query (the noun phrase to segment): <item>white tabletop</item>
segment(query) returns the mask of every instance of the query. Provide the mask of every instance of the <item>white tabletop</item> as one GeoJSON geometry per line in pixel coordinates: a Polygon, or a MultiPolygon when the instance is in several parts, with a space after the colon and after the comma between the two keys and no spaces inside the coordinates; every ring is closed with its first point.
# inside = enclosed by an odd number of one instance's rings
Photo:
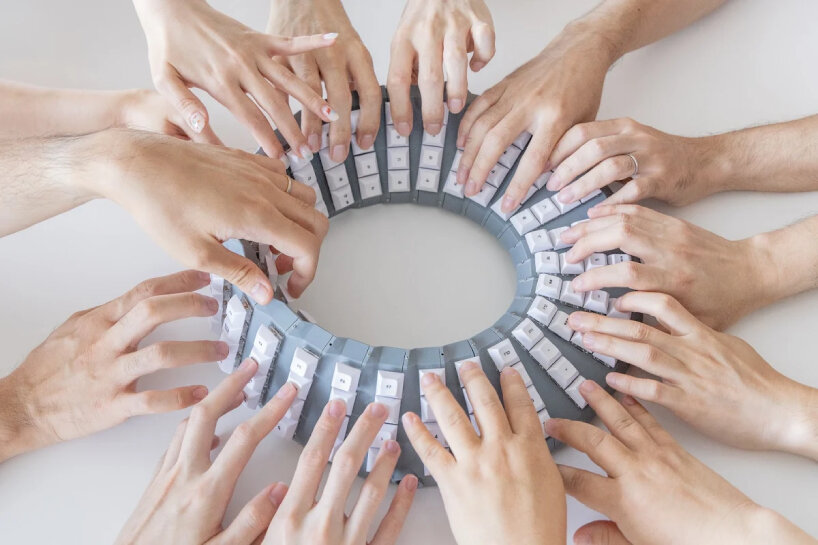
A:
{"type": "MultiPolygon", "coordinates": [[[[319,277],[303,305],[333,332],[376,344],[419,346],[456,341],[492,323],[505,310],[515,286],[511,266],[499,245],[467,221],[438,210],[383,206],[345,214],[334,222],[323,251],[319,277]]],[[[814,32],[818,4],[804,0],[734,2],[695,26],[623,59],[607,80],[600,118],[628,116],[670,132],[698,135],[813,114],[818,93],[818,33],[814,32]]],[[[0,280],[4,299],[0,311],[0,373],[7,374],[70,313],[111,299],[141,280],[181,268],[147,238],[124,212],[110,203],[96,202],[0,241],[0,280]]],[[[0,527],[6,543],[104,543],[112,540],[138,500],[182,413],[134,419],[116,429],[23,456],[0,465],[0,527]]],[[[144,41],[129,2],[97,0],[58,1],[7,2],[0,10],[0,77],[42,84],[96,88],[151,86],[144,41]]],[[[815,509],[818,472],[814,463],[781,454],[742,452],[707,440],[662,410],[654,412],[684,446],[755,500],[782,513],[814,535],[818,535],[815,509]]],[[[499,45],[496,59],[470,83],[473,91],[480,92],[534,54],[570,20],[593,6],[593,1],[518,0],[513,2],[492,1],[499,45]]],[[[814,352],[807,349],[816,331],[818,293],[810,293],[759,311],[732,328],[781,371],[798,380],[818,386],[814,352]]],[[[728,194],[670,212],[733,239],[785,225],[818,210],[818,193],[796,195],[728,194]]],[[[301,448],[294,443],[270,437],[264,441],[244,473],[228,512],[230,519],[255,492],[274,479],[288,481],[301,448]]],[[[353,21],[372,53],[380,81],[385,81],[390,37],[404,3],[397,1],[346,1],[353,21]]],[[[400,543],[453,543],[437,489],[420,490],[400,543]]],[[[152,376],[142,382],[142,388],[201,382],[213,387],[221,377],[214,363],[152,376]]],[[[215,6],[255,27],[262,27],[266,18],[265,0],[221,1],[215,6]]],[[[253,150],[252,140],[223,109],[211,106],[216,130],[228,144],[253,150]]],[[[161,328],[150,339],[209,337],[205,320],[190,320],[161,328]]],[[[569,499],[569,532],[599,516],[569,499]]],[[[556,455],[560,462],[592,467],[584,456],[566,449],[556,455]]],[[[218,430],[223,434],[251,413],[242,408],[223,420],[218,430]]]]}

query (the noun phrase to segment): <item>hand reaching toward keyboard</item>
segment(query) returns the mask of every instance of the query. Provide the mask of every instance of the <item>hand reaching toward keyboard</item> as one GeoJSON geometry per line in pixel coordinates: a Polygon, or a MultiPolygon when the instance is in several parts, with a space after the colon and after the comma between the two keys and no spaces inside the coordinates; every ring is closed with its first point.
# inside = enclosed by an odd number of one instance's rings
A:
{"type": "Polygon", "coordinates": [[[591,220],[576,225],[562,234],[562,240],[574,246],[566,253],[566,261],[573,263],[581,262],[592,254],[619,248],[640,259],[641,263],[625,262],[589,270],[574,279],[573,286],[576,291],[590,291],[608,287],[625,287],[637,290],[662,292],[674,296],[696,317],[712,327],[723,329],[752,311],[776,300],[767,288],[771,262],[754,238],[730,241],[689,223],[637,205],[598,205],[587,212],[591,220]],[[729,278],[729,282],[718,281],[729,278]]]}
{"type": "Polygon", "coordinates": [[[291,95],[303,104],[304,108],[325,121],[334,120],[335,114],[321,96],[271,57],[281,55],[292,55],[330,46],[335,42],[332,36],[314,35],[295,38],[284,38],[257,32],[212,8],[205,1],[169,0],[133,0],[147,39],[152,76],[156,89],[169,99],[188,125],[208,143],[218,143],[209,128],[209,116],[204,104],[190,91],[190,87],[201,88],[223,105],[249,130],[269,157],[282,157],[283,150],[265,113],[275,123],[291,147],[302,157],[311,156],[307,144],[289,107],[287,96],[291,95]]]}
{"type": "MultiPolygon", "coordinates": [[[[756,504],[725,480],[683,449],[639,403],[628,397],[620,404],[590,379],[580,386],[580,391],[610,432],[606,432],[588,423],[553,418],[546,422],[546,431],[555,438],[584,453],[607,473],[607,477],[584,470],[566,466],[559,467],[567,492],[588,507],[609,517],[612,522],[594,522],[577,530],[574,537],[576,543],[599,545],[653,545],[657,543],[672,543],[676,545],[725,544],[748,545],[775,543],[814,545],[815,541],[785,518],[756,504]]],[[[714,419],[715,413],[710,413],[707,418],[714,419]]]]}
{"type": "Polygon", "coordinates": [[[364,482],[356,503],[347,516],[345,509],[357,475],[369,448],[388,416],[388,409],[380,403],[370,404],[359,417],[335,455],[321,497],[316,501],[327,461],[346,415],[346,406],[342,400],[333,400],[327,405],[317,423],[301,455],[287,495],[273,517],[263,543],[273,545],[284,543],[294,545],[333,544],[358,545],[394,545],[411,506],[418,481],[414,475],[405,476],[397,488],[388,511],[380,523],[373,539],[368,542],[369,529],[384,498],[401,450],[397,441],[385,440],[373,467],[364,482]]]}
{"type": "Polygon", "coordinates": [[[13,437],[0,443],[0,461],[22,453],[55,443],[88,435],[122,423],[131,416],[172,411],[191,406],[206,396],[207,387],[199,385],[186,386],[167,390],[136,391],[139,378],[161,369],[219,360],[227,355],[227,345],[216,341],[160,342],[138,348],[139,343],[160,324],[185,318],[212,316],[219,308],[215,299],[192,293],[209,284],[209,275],[195,271],[186,271],[144,282],[122,296],[100,306],[76,313],[60,326],[8,376],[0,380],[0,398],[4,399],[0,413],[0,428],[13,431],[13,437]]]}
{"type": "Polygon", "coordinates": [[[519,372],[508,367],[501,373],[504,409],[496,392],[481,369],[473,362],[467,362],[460,368],[460,376],[470,399],[482,434],[478,436],[466,414],[447,388],[434,373],[424,373],[421,388],[451,449],[451,454],[436,440],[416,414],[407,412],[403,418],[403,425],[414,448],[439,485],[454,537],[460,545],[479,543],[527,543],[552,544],[565,543],[566,523],[566,506],[563,486],[545,441],[542,427],[519,372]]]}
{"type": "Polygon", "coordinates": [[[628,362],[658,378],[639,378],[619,373],[609,373],[607,383],[621,392],[665,406],[690,425],[713,438],[740,448],[791,452],[818,460],[818,419],[816,413],[818,390],[799,384],[778,373],[745,342],[736,337],[714,331],[693,317],[678,301],[667,295],[647,292],[630,292],[616,300],[619,311],[644,313],[655,317],[667,332],[642,323],[583,312],[572,313],[568,324],[583,335],[583,343],[588,349],[628,362]]]}
{"type": "Polygon", "coordinates": [[[222,145],[221,141],[215,134],[209,124],[200,132],[194,131],[184,119],[179,111],[175,109],[165,97],[153,91],[139,89],[118,93],[118,113],[116,126],[136,130],[154,132],[197,142],[208,142],[218,145],[222,145]]]}
{"type": "MultiPolygon", "coordinates": [[[[382,95],[369,52],[350,22],[340,0],[273,0],[271,4],[268,27],[268,32],[287,36],[315,33],[336,32],[338,36],[333,46],[289,57],[278,57],[277,61],[287,66],[316,93],[322,94],[322,80],[326,88],[328,102],[337,113],[338,117],[329,128],[329,148],[331,158],[337,162],[343,161],[348,154],[352,131],[357,133],[357,142],[362,149],[371,149],[380,126],[382,95]],[[360,101],[360,115],[356,127],[352,127],[350,88],[357,90],[360,101]]],[[[321,118],[313,112],[303,111],[301,119],[301,128],[313,152],[318,152],[321,147],[321,118]]]]}
{"type": "Polygon", "coordinates": [[[411,133],[413,119],[410,98],[410,86],[417,79],[422,99],[424,130],[436,136],[441,130],[444,115],[443,92],[445,83],[449,110],[458,114],[464,107],[468,92],[467,68],[478,72],[493,58],[495,50],[494,28],[490,12],[483,0],[458,0],[451,2],[440,0],[408,0],[392,42],[389,71],[387,82],[392,117],[396,128],[401,135],[407,136],[411,133]],[[449,81],[444,82],[444,71],[449,81]],[[473,51],[471,61],[467,56],[473,51]]]}

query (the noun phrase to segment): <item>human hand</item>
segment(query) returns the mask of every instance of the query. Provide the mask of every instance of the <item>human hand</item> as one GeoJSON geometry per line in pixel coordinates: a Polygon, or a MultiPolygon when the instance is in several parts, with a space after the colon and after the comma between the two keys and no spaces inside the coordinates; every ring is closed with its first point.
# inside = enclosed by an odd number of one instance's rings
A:
{"type": "Polygon", "coordinates": [[[505,368],[501,374],[503,405],[485,375],[475,362],[467,362],[461,367],[460,375],[472,404],[481,434],[477,435],[468,417],[441,380],[431,372],[424,375],[421,387],[452,450],[448,452],[432,435],[416,414],[407,412],[403,417],[403,425],[412,445],[439,485],[453,534],[459,544],[504,544],[564,543],[566,528],[566,508],[564,491],[560,478],[545,441],[543,429],[522,379],[515,369],[505,368]]]}
{"type": "Polygon", "coordinates": [[[448,78],[446,85],[448,108],[453,113],[458,114],[465,105],[468,92],[467,66],[477,73],[494,57],[495,47],[494,27],[490,12],[483,0],[458,0],[451,2],[440,0],[408,0],[392,41],[389,71],[387,80],[392,118],[399,133],[407,137],[411,131],[413,119],[409,88],[416,79],[421,90],[424,130],[436,136],[442,127],[444,113],[443,104],[444,72],[448,78]],[[470,61],[467,55],[474,52],[470,61]]]}
{"type": "Polygon", "coordinates": [[[197,142],[207,142],[222,145],[209,124],[199,132],[194,131],[184,119],[179,111],[175,109],[167,99],[154,91],[141,89],[116,92],[116,107],[117,113],[115,127],[159,133],[197,142]]]}
{"type": "Polygon", "coordinates": [[[706,175],[715,150],[709,149],[702,139],[687,138],[665,133],[627,118],[577,124],[566,132],[552,153],[552,161],[556,167],[546,186],[551,191],[559,191],[557,198],[567,204],[577,201],[593,191],[616,181],[625,182],[624,187],[606,200],[605,204],[634,203],[647,198],[655,198],[678,206],[696,201],[721,189],[717,181],[719,177],[706,175]]]}
{"type": "Polygon", "coordinates": [[[190,91],[190,87],[201,88],[223,105],[249,130],[268,156],[279,158],[283,156],[283,149],[265,113],[274,122],[292,149],[302,158],[313,158],[288,104],[288,95],[294,96],[308,111],[328,122],[334,121],[338,116],[318,94],[283,66],[273,60],[273,56],[297,54],[333,45],[335,36],[331,34],[286,38],[257,32],[214,9],[202,0],[133,0],[147,39],[152,76],[156,89],[168,98],[193,131],[202,134],[207,142],[215,144],[216,140],[204,131],[209,124],[208,112],[202,102],[190,91]]]}
{"type": "MultiPolygon", "coordinates": [[[[328,102],[337,113],[338,119],[329,127],[329,148],[331,158],[337,162],[343,161],[348,154],[352,132],[357,132],[357,144],[363,149],[371,149],[380,126],[381,102],[381,91],[369,52],[350,22],[340,0],[273,0],[271,6],[267,32],[284,36],[293,36],[308,33],[337,32],[338,36],[333,46],[298,55],[277,58],[277,61],[288,67],[316,93],[320,95],[322,80],[326,88],[328,102]],[[360,116],[356,127],[351,126],[351,88],[357,90],[360,101],[360,116]]],[[[301,128],[313,153],[321,148],[321,119],[310,111],[302,111],[301,128]]]]}
{"type": "Polygon", "coordinates": [[[357,500],[349,516],[344,513],[358,471],[369,448],[388,415],[386,407],[378,403],[370,404],[360,416],[335,455],[321,497],[316,501],[325,466],[346,415],[346,406],[340,399],[328,402],[301,455],[288,492],[271,522],[264,538],[264,544],[312,545],[317,544],[365,545],[391,545],[396,541],[412,503],[418,481],[414,475],[405,476],[398,487],[388,512],[382,520],[372,541],[366,542],[369,528],[384,497],[400,453],[400,444],[391,440],[384,442],[374,466],[364,483],[357,500]]]}
{"type": "Polygon", "coordinates": [[[501,205],[503,212],[509,212],[516,208],[539,176],[553,166],[550,160],[553,148],[566,131],[576,123],[593,119],[599,106],[605,74],[613,61],[613,54],[607,44],[595,35],[572,30],[570,26],[537,56],[513,72],[474,101],[464,115],[459,128],[457,146],[465,149],[457,172],[457,183],[466,184],[465,193],[468,197],[477,194],[502,154],[520,134],[527,131],[533,135],[519,162],[517,170],[507,189],[501,205]]]}
{"type": "Polygon", "coordinates": [[[574,246],[566,253],[566,262],[579,263],[592,254],[620,248],[625,252],[639,258],[642,262],[625,262],[592,269],[577,276],[572,283],[575,290],[588,291],[609,287],[626,287],[636,290],[664,292],[676,298],[695,316],[715,329],[723,329],[752,311],[773,301],[777,296],[767,289],[770,259],[766,258],[763,250],[755,245],[753,238],[737,241],[730,241],[689,223],[637,205],[600,205],[588,210],[589,221],[578,224],[562,234],[562,240],[574,246]]]}
{"type": "Polygon", "coordinates": [[[76,313],[60,326],[8,376],[0,380],[0,396],[4,401],[0,412],[1,428],[14,431],[12,439],[0,442],[0,461],[22,453],[55,443],[88,435],[114,426],[133,416],[178,410],[196,403],[207,395],[207,387],[199,385],[187,386],[166,390],[137,391],[137,379],[158,370],[223,359],[229,351],[225,343],[210,341],[178,342],[158,342],[138,349],[138,344],[160,324],[185,318],[211,316],[218,311],[216,300],[192,292],[209,284],[209,275],[195,271],[185,271],[143,282],[122,296],[100,306],[76,313]]]}
{"type": "Polygon", "coordinates": [[[757,505],[729,483],[683,449],[640,404],[630,397],[625,397],[622,406],[593,381],[587,380],[580,387],[580,392],[610,431],[606,432],[588,423],[554,418],[546,422],[546,431],[555,438],[584,453],[607,473],[608,477],[567,466],[558,466],[567,492],[588,507],[605,515],[614,522],[595,522],[581,528],[575,533],[574,543],[586,545],[637,545],[663,543],[679,545],[721,544],[816,543],[811,538],[782,517],[757,505]]]}
{"type": "Polygon", "coordinates": [[[744,449],[770,449],[791,452],[818,459],[818,426],[814,415],[818,391],[790,380],[775,370],[748,344],[739,338],[715,331],[700,322],[669,295],[631,291],[617,300],[616,307],[623,312],[638,312],[653,315],[668,332],[641,323],[577,311],[569,317],[569,325],[582,334],[583,344],[590,350],[611,356],[634,365],[659,378],[639,378],[619,373],[610,373],[606,379],[609,385],[619,391],[667,407],[688,424],[715,439],[744,449]]]}
{"type": "Polygon", "coordinates": [[[291,192],[287,193],[288,181],[283,165],[278,160],[217,146],[197,145],[162,136],[128,131],[108,131],[91,137],[89,152],[103,163],[101,173],[83,180],[94,194],[108,197],[123,206],[149,235],[173,256],[194,268],[216,274],[235,284],[262,305],[271,301],[274,288],[265,274],[252,261],[223,248],[222,241],[232,238],[242,238],[272,245],[287,257],[293,272],[288,281],[288,290],[295,297],[299,297],[314,277],[321,243],[328,230],[328,219],[314,208],[315,194],[312,188],[292,180],[291,192]]]}
{"type": "Polygon", "coordinates": [[[218,445],[218,438],[214,434],[218,419],[243,401],[242,389],[258,370],[258,364],[249,358],[193,409],[189,417],[179,425],[152,481],[116,540],[118,544],[158,543],[247,545],[258,542],[287,492],[287,487],[282,482],[268,485],[242,508],[236,518],[225,529],[221,524],[238,479],[258,445],[274,428],[285,413],[296,396],[297,390],[294,385],[287,383],[250,419],[238,425],[215,459],[211,459],[210,451],[218,445]]]}

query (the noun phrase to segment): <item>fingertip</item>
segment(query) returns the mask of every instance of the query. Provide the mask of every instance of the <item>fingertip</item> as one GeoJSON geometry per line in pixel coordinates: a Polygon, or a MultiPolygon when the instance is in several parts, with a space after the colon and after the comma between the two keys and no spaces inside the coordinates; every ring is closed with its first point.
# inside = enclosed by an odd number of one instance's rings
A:
{"type": "Polygon", "coordinates": [[[194,402],[198,402],[204,399],[208,394],[208,387],[201,385],[192,387],[191,393],[192,399],[193,397],[194,402]]]}
{"type": "Polygon", "coordinates": [[[413,474],[406,474],[401,481],[400,486],[409,492],[413,492],[417,489],[418,485],[418,478],[413,474]]]}
{"type": "Polygon", "coordinates": [[[288,490],[288,486],[281,482],[276,482],[271,488],[268,494],[268,498],[271,502],[276,507],[280,505],[284,499],[288,490]]]}
{"type": "Polygon", "coordinates": [[[271,301],[273,296],[273,288],[268,278],[264,278],[258,280],[250,291],[250,295],[258,304],[265,305],[271,301]]]}

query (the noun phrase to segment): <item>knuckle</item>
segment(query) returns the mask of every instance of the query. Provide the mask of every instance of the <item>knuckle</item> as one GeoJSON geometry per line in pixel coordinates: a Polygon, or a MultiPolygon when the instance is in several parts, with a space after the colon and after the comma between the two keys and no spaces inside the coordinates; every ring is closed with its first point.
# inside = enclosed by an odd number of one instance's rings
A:
{"type": "Polygon", "coordinates": [[[193,407],[190,414],[189,420],[193,426],[212,421],[212,410],[206,400],[193,407]]]}
{"type": "Polygon", "coordinates": [[[264,529],[268,522],[259,507],[254,506],[249,508],[244,519],[246,527],[252,530],[259,530],[264,529]]]}
{"type": "Polygon", "coordinates": [[[639,281],[641,277],[637,263],[633,262],[626,262],[624,265],[624,274],[625,280],[629,285],[634,284],[639,281]]]}
{"type": "Polygon", "coordinates": [[[149,299],[144,299],[135,305],[134,309],[134,313],[138,316],[140,321],[153,322],[158,319],[159,311],[158,305],[154,299],[148,298],[149,299]]]}
{"type": "Polygon", "coordinates": [[[356,471],[360,465],[360,464],[355,455],[348,450],[346,450],[342,447],[333,459],[333,467],[342,473],[351,473],[356,471]]]}
{"type": "MultiPolygon", "coordinates": [[[[311,447],[306,447],[303,451],[300,458],[299,464],[302,464],[309,471],[319,471],[324,468],[327,461],[320,450],[313,446],[311,447]]],[[[340,455],[340,451],[336,457],[336,458],[340,455]]]]}
{"type": "Polygon", "coordinates": [[[635,326],[634,325],[633,336],[634,340],[639,341],[647,341],[650,337],[650,331],[649,327],[645,324],[640,322],[634,322],[635,326]]]}
{"type": "Polygon", "coordinates": [[[232,437],[234,441],[242,445],[252,444],[257,439],[257,434],[254,426],[248,420],[238,425],[232,433],[232,437]]]}

